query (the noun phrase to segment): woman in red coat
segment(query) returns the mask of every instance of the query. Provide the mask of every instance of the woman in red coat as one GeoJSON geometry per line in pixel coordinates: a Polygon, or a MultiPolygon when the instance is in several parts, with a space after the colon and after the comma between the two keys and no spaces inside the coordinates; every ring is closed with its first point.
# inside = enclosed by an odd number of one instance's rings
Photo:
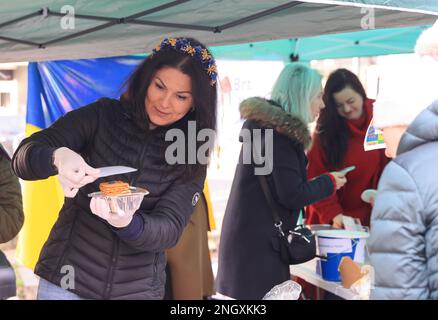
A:
{"type": "Polygon", "coordinates": [[[361,193],[367,189],[376,189],[382,170],[389,160],[384,153],[384,149],[369,151],[364,151],[363,143],[368,127],[373,116],[373,100],[367,98],[365,91],[358,77],[347,69],[338,69],[329,76],[324,91],[324,102],[326,106],[321,112],[318,119],[313,141],[313,145],[308,154],[308,177],[313,178],[325,172],[332,171],[337,171],[349,166],[357,167],[347,175],[348,182],[332,196],[308,207],[306,223],[311,224],[331,224],[335,227],[343,228],[343,215],[359,219],[362,225],[369,226],[371,209],[371,205],[361,200],[361,193]]]}

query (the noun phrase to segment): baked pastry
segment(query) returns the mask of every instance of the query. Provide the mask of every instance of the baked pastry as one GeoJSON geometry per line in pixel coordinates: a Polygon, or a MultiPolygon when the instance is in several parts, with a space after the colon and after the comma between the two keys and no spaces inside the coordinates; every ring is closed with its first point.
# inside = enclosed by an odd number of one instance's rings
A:
{"type": "Polygon", "coordinates": [[[360,279],[363,275],[361,271],[361,267],[348,256],[344,256],[340,261],[339,268],[338,266],[338,271],[340,272],[342,284],[344,288],[350,288],[354,283],[360,279]]]}
{"type": "Polygon", "coordinates": [[[99,188],[103,195],[108,196],[114,196],[123,195],[131,193],[130,189],[129,188],[129,184],[125,182],[121,181],[112,181],[108,182],[104,182],[99,184],[99,188]]]}

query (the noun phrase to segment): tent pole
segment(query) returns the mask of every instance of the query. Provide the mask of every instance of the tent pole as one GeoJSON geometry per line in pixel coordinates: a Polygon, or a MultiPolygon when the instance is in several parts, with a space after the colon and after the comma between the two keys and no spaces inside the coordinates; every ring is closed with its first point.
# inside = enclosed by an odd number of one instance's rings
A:
{"type": "Polygon", "coordinates": [[[4,40],[5,41],[18,43],[23,44],[39,47],[42,47],[42,45],[38,43],[33,42],[19,39],[12,38],[1,36],[0,35],[0,40],[4,40]]]}
{"type": "Polygon", "coordinates": [[[146,10],[132,15],[127,17],[126,20],[127,21],[135,19],[146,15],[149,14],[164,10],[171,7],[185,3],[190,1],[192,0],[178,0],[165,4],[161,5],[157,7],[146,10]]]}
{"type": "Polygon", "coordinates": [[[13,24],[21,21],[26,20],[33,17],[38,16],[42,14],[44,10],[42,9],[41,9],[36,12],[11,20],[0,24],[0,28],[4,27],[5,26],[13,24]]]}
{"type": "MultiPolygon", "coordinates": [[[[99,21],[104,21],[109,22],[121,20],[118,18],[106,17],[102,16],[86,15],[80,14],[76,14],[75,12],[74,16],[75,18],[92,20],[99,21]]],[[[49,10],[48,13],[49,15],[54,16],[63,17],[67,14],[49,10]]]]}
{"type": "Polygon", "coordinates": [[[254,14],[244,18],[240,19],[234,21],[217,27],[218,32],[234,27],[259,18],[273,14],[277,12],[285,10],[299,5],[303,3],[300,1],[292,1],[290,2],[273,8],[254,14]]]}
{"type": "Polygon", "coordinates": [[[195,30],[206,31],[215,32],[216,28],[215,27],[205,26],[192,25],[162,22],[149,21],[141,20],[132,20],[127,23],[133,24],[144,25],[157,26],[173,28],[187,29],[191,30],[195,30]]]}
{"type": "Polygon", "coordinates": [[[42,44],[43,46],[47,46],[51,44],[71,39],[87,34],[104,29],[120,23],[117,21],[113,21],[98,26],[81,31],[73,34],[58,38],[48,41],[42,44]]]}
{"type": "MultiPolygon", "coordinates": [[[[191,1],[192,0],[177,0],[122,18],[103,17],[88,15],[76,14],[75,17],[85,19],[101,21],[107,21],[107,23],[72,34],[51,40],[41,44],[29,41],[16,39],[5,37],[0,37],[2,40],[36,46],[40,48],[44,48],[49,45],[71,39],[110,27],[119,24],[126,24],[128,23],[140,25],[146,25],[185,29],[193,30],[208,31],[218,33],[226,29],[228,29],[262,17],[270,15],[280,11],[300,5],[302,1],[294,1],[257,13],[241,19],[239,19],[223,25],[214,27],[172,23],[138,20],[135,19],[140,17],[191,1]]],[[[41,14],[48,16],[64,16],[66,15],[59,12],[50,11],[47,7],[31,14],[0,24],[0,28],[41,14]]]]}
{"type": "MultiPolygon", "coordinates": [[[[119,18],[100,16],[80,14],[74,14],[75,18],[85,19],[99,21],[114,22],[127,23],[132,21],[136,21],[135,19],[142,16],[160,11],[164,10],[171,7],[190,1],[191,0],[180,0],[178,1],[174,1],[170,3],[156,7],[140,12],[134,14],[124,18],[119,18]]],[[[48,13],[50,15],[64,17],[66,13],[57,12],[49,10],[48,13]]]]}
{"type": "MultiPolygon", "coordinates": [[[[91,19],[98,18],[98,20],[109,21],[107,23],[66,36],[48,41],[42,44],[44,46],[78,37],[83,35],[103,29],[110,27],[117,24],[122,24],[129,23],[133,20],[139,17],[167,9],[167,8],[182,4],[192,0],[178,0],[162,5],[122,18],[101,17],[97,17],[84,15],[74,15],[77,17],[81,17],[85,19],[91,19]]],[[[58,16],[61,14],[56,12],[48,11],[48,15],[54,15],[58,16]]]]}

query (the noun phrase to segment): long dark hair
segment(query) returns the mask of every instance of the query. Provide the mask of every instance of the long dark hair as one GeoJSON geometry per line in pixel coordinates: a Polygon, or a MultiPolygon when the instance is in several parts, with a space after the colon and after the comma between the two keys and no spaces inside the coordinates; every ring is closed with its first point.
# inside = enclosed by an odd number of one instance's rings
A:
{"type": "Polygon", "coordinates": [[[340,68],[331,73],[325,85],[323,99],[325,104],[325,108],[321,110],[317,123],[316,132],[320,141],[324,155],[324,160],[326,165],[330,170],[334,170],[339,166],[345,155],[349,136],[348,130],[345,118],[338,114],[337,105],[334,99],[334,94],[339,92],[347,87],[349,87],[358,93],[364,100],[367,99],[366,93],[364,88],[358,77],[348,69],[340,68]]]}
{"type": "MultiPolygon", "coordinates": [[[[187,128],[187,124],[190,119],[196,121],[196,137],[201,129],[211,129],[216,131],[217,97],[217,84],[211,85],[211,79],[199,61],[185,53],[177,50],[160,50],[144,60],[135,70],[127,82],[127,90],[123,96],[133,106],[136,120],[142,122],[138,124],[145,126],[145,130],[149,130],[149,120],[145,110],[145,97],[149,86],[156,72],[160,69],[167,67],[175,68],[190,77],[192,86],[192,94],[194,106],[194,111],[189,111],[189,113],[178,122],[181,127],[187,128]]],[[[204,166],[199,163],[197,158],[195,165],[190,165],[186,163],[186,169],[188,169],[188,175],[199,173],[204,166]]],[[[192,46],[200,46],[205,49],[207,49],[203,44],[192,38],[183,38],[189,41],[192,46]]],[[[202,143],[197,141],[197,151],[202,143]]]]}

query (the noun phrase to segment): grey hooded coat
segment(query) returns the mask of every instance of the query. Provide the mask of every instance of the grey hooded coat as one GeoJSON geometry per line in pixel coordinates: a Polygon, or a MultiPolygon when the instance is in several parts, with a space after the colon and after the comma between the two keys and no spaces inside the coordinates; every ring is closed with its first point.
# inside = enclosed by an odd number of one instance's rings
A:
{"type": "Polygon", "coordinates": [[[370,260],[375,269],[375,288],[371,294],[371,299],[438,299],[438,100],[419,114],[402,137],[397,150],[397,157],[386,166],[379,183],[377,195],[371,218],[371,236],[369,240],[370,260]]]}

